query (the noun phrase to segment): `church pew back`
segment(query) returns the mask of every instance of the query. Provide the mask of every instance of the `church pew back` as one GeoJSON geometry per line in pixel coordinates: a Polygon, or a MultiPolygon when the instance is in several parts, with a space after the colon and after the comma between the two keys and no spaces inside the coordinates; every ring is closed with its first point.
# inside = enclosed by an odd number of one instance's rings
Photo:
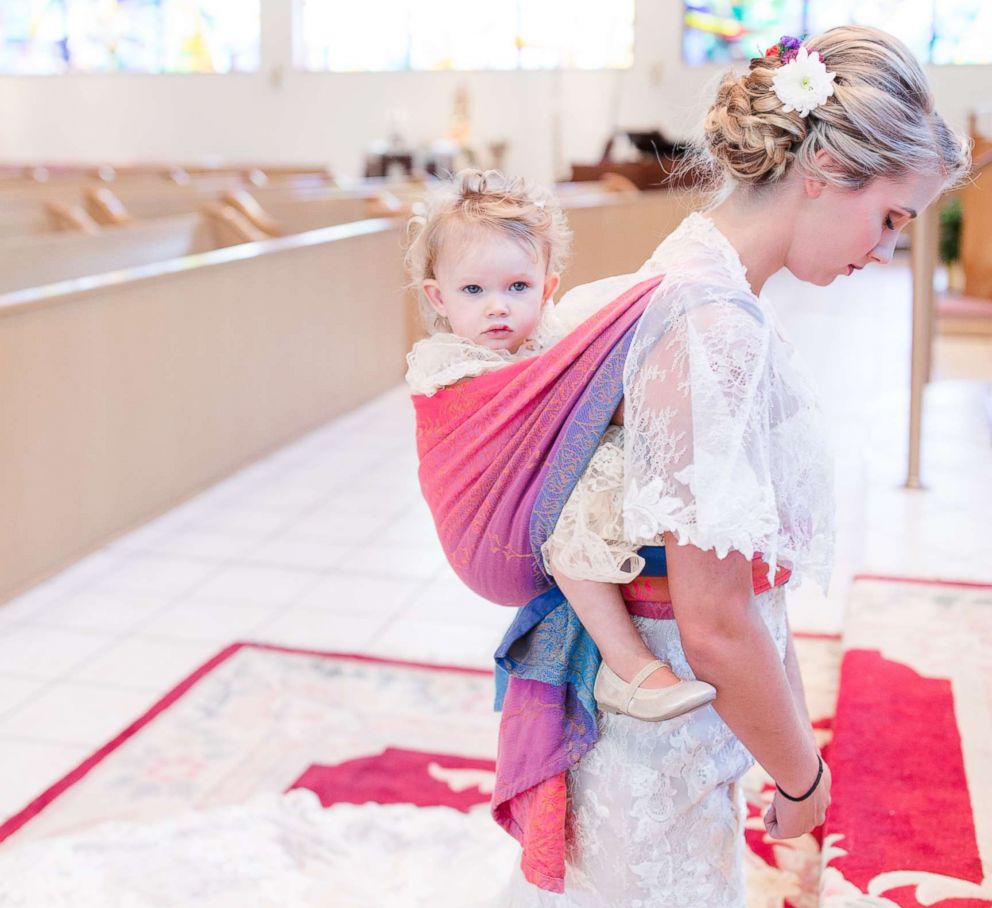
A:
{"type": "Polygon", "coordinates": [[[146,221],[119,227],[105,228],[98,233],[89,235],[59,232],[27,237],[0,238],[0,293],[24,289],[176,258],[217,248],[213,236],[198,213],[146,221]]]}
{"type": "Polygon", "coordinates": [[[379,220],[243,245],[123,272],[0,296],[0,411],[5,414],[5,431],[0,434],[0,497],[5,511],[0,527],[0,601],[314,427],[401,382],[408,336],[398,222],[379,220]]]}

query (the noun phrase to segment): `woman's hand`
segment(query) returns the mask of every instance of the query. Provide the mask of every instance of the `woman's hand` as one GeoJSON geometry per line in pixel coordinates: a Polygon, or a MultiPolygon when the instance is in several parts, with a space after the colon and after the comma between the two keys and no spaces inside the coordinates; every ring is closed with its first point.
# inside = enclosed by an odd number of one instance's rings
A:
{"type": "Polygon", "coordinates": [[[611,424],[622,426],[624,425],[624,401],[622,398],[611,419],[611,424]]]}
{"type": "Polygon", "coordinates": [[[795,802],[783,797],[780,791],[776,788],[773,801],[764,817],[764,823],[768,832],[773,838],[780,839],[794,838],[809,832],[824,822],[826,811],[831,801],[830,794],[832,779],[829,767],[824,761],[822,777],[813,794],[804,801],[795,802]]]}

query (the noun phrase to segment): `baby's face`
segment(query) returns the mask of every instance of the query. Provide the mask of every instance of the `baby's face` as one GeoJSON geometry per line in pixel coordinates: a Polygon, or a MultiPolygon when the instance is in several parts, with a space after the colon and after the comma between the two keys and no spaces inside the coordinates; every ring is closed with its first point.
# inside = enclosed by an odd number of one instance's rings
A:
{"type": "Polygon", "coordinates": [[[511,237],[491,231],[469,233],[465,229],[455,228],[447,236],[435,266],[436,280],[424,281],[423,288],[434,310],[448,319],[453,333],[491,349],[514,352],[536,330],[544,303],[553,294],[559,283],[559,275],[547,273],[547,264],[543,256],[511,237]]]}

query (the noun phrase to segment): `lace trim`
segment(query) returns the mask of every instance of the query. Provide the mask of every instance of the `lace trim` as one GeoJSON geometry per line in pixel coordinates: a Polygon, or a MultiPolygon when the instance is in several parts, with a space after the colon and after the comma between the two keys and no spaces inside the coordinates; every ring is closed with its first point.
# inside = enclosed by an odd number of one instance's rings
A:
{"type": "Polygon", "coordinates": [[[771,308],[752,293],[737,252],[709,220],[696,212],[662,242],[641,270],[663,270],[666,275],[638,326],[625,366],[626,445],[624,516],[628,540],[640,543],[668,530],[683,545],[691,543],[724,557],[732,549],[751,557],[760,550],[773,567],[781,561],[792,567],[794,584],[811,575],[826,589],[831,571],[834,533],[832,461],[823,418],[812,384],[793,347],[782,336],[771,308]]]}
{"type": "Polygon", "coordinates": [[[623,464],[623,428],[610,426],[563,508],[553,533],[542,546],[545,568],[549,574],[554,574],[553,564],[557,565],[560,571],[570,578],[621,584],[632,582],[644,568],[644,560],[624,537],[623,503],[624,491],[623,464]]]}

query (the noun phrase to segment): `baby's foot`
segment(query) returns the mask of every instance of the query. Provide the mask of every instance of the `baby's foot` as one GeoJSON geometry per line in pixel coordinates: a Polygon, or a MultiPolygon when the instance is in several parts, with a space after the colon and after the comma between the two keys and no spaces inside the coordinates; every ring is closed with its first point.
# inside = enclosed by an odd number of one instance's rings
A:
{"type": "Polygon", "coordinates": [[[610,669],[627,684],[647,665],[654,662],[658,662],[659,667],[645,678],[638,686],[641,689],[660,689],[670,687],[681,682],[680,678],[673,672],[668,664],[652,658],[648,659],[634,660],[625,660],[616,664],[610,663],[610,669]]]}
{"type": "Polygon", "coordinates": [[[595,681],[594,694],[601,709],[607,712],[618,713],[648,721],[659,721],[681,715],[716,699],[716,690],[708,683],[696,680],[681,680],[662,662],[655,660],[644,665],[628,680],[614,672],[605,661],[601,665],[595,681]],[[654,674],[661,674],[666,681],[674,677],[674,682],[651,688],[644,684],[654,674]]]}

